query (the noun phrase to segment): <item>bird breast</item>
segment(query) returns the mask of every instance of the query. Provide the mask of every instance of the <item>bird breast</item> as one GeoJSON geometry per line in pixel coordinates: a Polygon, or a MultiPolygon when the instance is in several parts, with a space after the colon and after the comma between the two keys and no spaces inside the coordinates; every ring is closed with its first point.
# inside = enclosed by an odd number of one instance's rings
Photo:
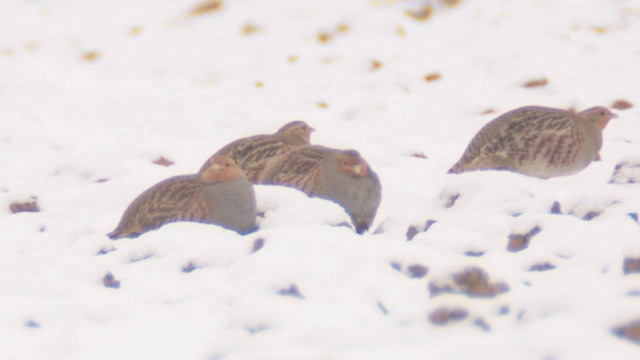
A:
{"type": "Polygon", "coordinates": [[[231,181],[206,185],[203,191],[203,195],[207,201],[215,207],[211,221],[221,225],[221,226],[236,230],[241,233],[249,232],[255,228],[256,212],[256,203],[254,189],[246,179],[241,178],[231,181]]]}
{"type": "Polygon", "coordinates": [[[377,176],[373,171],[369,170],[369,176],[361,178],[356,178],[343,174],[338,171],[324,171],[321,182],[322,186],[318,196],[326,198],[335,201],[344,207],[348,213],[353,214],[358,217],[368,217],[375,213],[380,201],[380,184],[377,176]]]}

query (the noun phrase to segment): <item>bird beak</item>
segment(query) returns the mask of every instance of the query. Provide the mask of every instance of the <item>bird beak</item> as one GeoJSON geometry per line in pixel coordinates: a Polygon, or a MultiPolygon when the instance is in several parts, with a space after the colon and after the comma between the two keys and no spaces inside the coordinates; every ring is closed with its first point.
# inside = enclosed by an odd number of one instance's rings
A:
{"type": "Polygon", "coordinates": [[[619,117],[617,114],[613,113],[611,113],[611,119],[614,119],[619,117]]]}
{"type": "Polygon", "coordinates": [[[309,127],[310,131],[310,132],[314,132],[317,130],[315,128],[309,127]]]}

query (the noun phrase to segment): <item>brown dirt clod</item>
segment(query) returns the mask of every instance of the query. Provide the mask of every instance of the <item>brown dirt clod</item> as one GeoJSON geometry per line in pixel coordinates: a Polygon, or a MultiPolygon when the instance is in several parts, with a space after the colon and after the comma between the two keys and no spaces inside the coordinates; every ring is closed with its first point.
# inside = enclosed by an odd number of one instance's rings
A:
{"type": "Polygon", "coordinates": [[[442,307],[430,313],[428,317],[430,322],[435,325],[443,326],[452,321],[459,321],[464,319],[468,316],[468,312],[466,309],[458,307],[459,308],[450,308],[442,307]]]}
{"type": "Polygon", "coordinates": [[[633,107],[633,104],[625,100],[616,100],[611,106],[611,108],[619,110],[625,110],[633,107]]]}
{"type": "Polygon", "coordinates": [[[151,162],[154,163],[154,164],[167,167],[173,165],[174,163],[174,162],[168,159],[163,156],[161,156],[151,162]]]}
{"type": "Polygon", "coordinates": [[[104,277],[102,281],[104,286],[110,288],[119,289],[120,285],[120,280],[116,280],[113,274],[109,272],[104,277]]]}
{"type": "Polygon", "coordinates": [[[429,269],[425,266],[419,264],[416,264],[408,266],[407,270],[411,278],[424,278],[427,274],[429,269]]]}
{"type": "Polygon", "coordinates": [[[517,252],[523,250],[527,248],[533,236],[537,235],[541,231],[540,227],[536,226],[530,230],[527,234],[509,234],[509,240],[507,246],[507,250],[510,252],[517,252]]]}
{"type": "Polygon", "coordinates": [[[622,326],[613,329],[613,333],[620,337],[625,338],[635,343],[640,344],[640,320],[638,320],[622,326]]]}
{"type": "Polygon", "coordinates": [[[547,85],[549,81],[547,81],[549,80],[545,77],[542,78],[529,80],[523,84],[523,87],[527,88],[542,87],[547,85]]]}
{"type": "Polygon", "coordinates": [[[9,205],[9,209],[13,214],[23,212],[41,212],[37,202],[37,197],[32,196],[28,201],[22,202],[14,202],[9,205]]]}
{"type": "Polygon", "coordinates": [[[640,273],[640,258],[634,258],[628,257],[624,259],[623,264],[623,271],[625,275],[636,273],[640,273]]]}
{"type": "Polygon", "coordinates": [[[431,281],[429,285],[429,290],[432,297],[444,293],[461,293],[472,297],[491,298],[509,291],[509,286],[505,283],[490,283],[487,274],[483,269],[476,267],[470,267],[458,273],[454,274],[449,281],[431,281]]]}

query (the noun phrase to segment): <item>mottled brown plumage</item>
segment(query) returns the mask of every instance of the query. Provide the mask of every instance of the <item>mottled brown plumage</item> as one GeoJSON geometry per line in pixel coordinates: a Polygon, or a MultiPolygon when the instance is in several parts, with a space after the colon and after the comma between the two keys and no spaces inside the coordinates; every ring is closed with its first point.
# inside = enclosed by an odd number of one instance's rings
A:
{"type": "Polygon", "coordinates": [[[112,239],[116,239],[124,237],[136,237],[148,231],[156,229],[170,222],[187,221],[216,224],[241,233],[246,233],[254,230],[256,226],[256,205],[253,187],[244,174],[231,158],[224,156],[217,156],[212,158],[211,164],[204,173],[178,176],[167,179],[151,187],[136,198],[125,211],[120,222],[114,231],[107,235],[112,239]]]}
{"type": "Polygon", "coordinates": [[[225,146],[219,150],[209,159],[205,163],[200,170],[201,173],[206,170],[211,159],[217,155],[225,155],[230,157],[235,160],[239,167],[243,169],[251,183],[257,184],[261,174],[268,162],[275,157],[283,155],[297,147],[309,145],[311,132],[314,130],[305,121],[294,121],[286,124],[273,134],[265,135],[258,135],[246,138],[239,139],[225,146]]]}
{"type": "Polygon", "coordinates": [[[516,109],[506,113],[491,121],[480,130],[472,140],[459,161],[450,169],[448,173],[458,173],[477,170],[507,170],[545,179],[551,177],[572,175],[587,167],[591,162],[599,158],[599,152],[602,145],[602,131],[606,126],[610,119],[617,117],[604,107],[596,107],[577,113],[560,109],[531,106],[516,109]]]}
{"type": "Polygon", "coordinates": [[[381,199],[381,186],[377,175],[356,150],[339,150],[318,146],[309,146],[296,149],[287,154],[273,160],[265,170],[261,178],[262,183],[288,186],[303,191],[309,196],[327,199],[335,202],[342,206],[350,216],[357,232],[361,234],[371,226],[381,199]]]}

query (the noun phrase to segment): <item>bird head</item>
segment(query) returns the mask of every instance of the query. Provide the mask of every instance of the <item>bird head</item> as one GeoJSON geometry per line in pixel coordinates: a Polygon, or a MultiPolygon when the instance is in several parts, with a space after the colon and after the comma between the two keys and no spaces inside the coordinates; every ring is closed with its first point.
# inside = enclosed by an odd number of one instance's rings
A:
{"type": "Polygon", "coordinates": [[[338,162],[338,170],[345,175],[356,178],[365,178],[368,174],[368,165],[364,159],[360,155],[357,151],[353,150],[345,150],[334,154],[338,162]]]}
{"type": "Polygon", "coordinates": [[[294,145],[302,145],[309,144],[310,140],[311,132],[316,131],[305,122],[300,120],[296,120],[298,121],[293,121],[286,124],[277,131],[276,135],[284,142],[294,145]]]}
{"type": "Polygon", "coordinates": [[[236,179],[240,176],[242,170],[237,165],[233,159],[227,156],[220,155],[213,157],[209,163],[209,167],[201,174],[201,178],[208,183],[215,183],[229,181],[236,179]]]}
{"type": "Polygon", "coordinates": [[[597,125],[601,129],[599,130],[604,130],[610,120],[619,116],[613,113],[608,109],[606,107],[598,106],[583,111],[578,114],[581,118],[585,120],[593,123],[597,125]]]}

